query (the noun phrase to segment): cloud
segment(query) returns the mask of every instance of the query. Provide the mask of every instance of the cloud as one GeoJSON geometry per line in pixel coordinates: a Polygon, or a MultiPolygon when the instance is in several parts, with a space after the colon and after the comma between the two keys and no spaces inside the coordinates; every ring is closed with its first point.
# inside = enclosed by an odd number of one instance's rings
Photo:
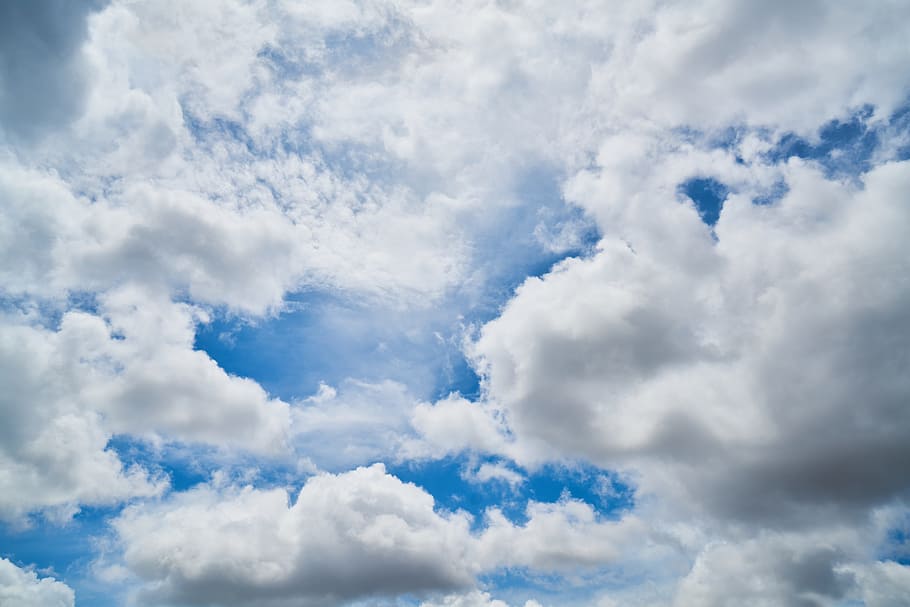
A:
{"type": "Polygon", "coordinates": [[[228,374],[205,353],[194,348],[196,322],[205,322],[208,318],[203,310],[150,295],[138,289],[123,288],[103,296],[101,303],[104,319],[93,318],[97,343],[86,342],[89,347],[94,347],[112,368],[86,390],[95,407],[104,412],[109,426],[114,432],[143,436],[160,436],[166,439],[207,443],[217,446],[237,447],[267,455],[287,454],[290,420],[289,404],[272,398],[254,381],[228,374]]]}
{"type": "Polygon", "coordinates": [[[472,533],[470,516],[463,512],[449,513],[436,510],[432,496],[417,486],[404,484],[378,464],[335,475],[323,473],[309,479],[293,501],[283,489],[204,485],[172,495],[162,502],[131,505],[112,523],[124,565],[143,582],[137,597],[141,604],[170,602],[193,605],[302,604],[311,605],[338,604],[357,598],[415,593],[424,594],[471,587],[477,574],[506,568],[564,574],[578,567],[593,572],[624,554],[659,552],[641,547],[649,532],[635,517],[616,521],[599,520],[591,505],[568,499],[552,504],[529,503],[526,523],[516,526],[494,508],[487,512],[483,530],[472,533]]]}
{"type": "Polygon", "coordinates": [[[97,314],[80,311],[63,312],[57,327],[42,326],[40,314],[6,314],[0,317],[0,373],[6,388],[0,400],[0,409],[9,422],[0,433],[0,460],[6,473],[1,476],[0,517],[14,520],[38,509],[67,518],[82,504],[111,504],[131,497],[160,494],[163,481],[152,478],[139,466],[125,468],[107,444],[114,434],[126,434],[147,439],[209,444],[219,448],[244,450],[266,456],[288,455],[290,422],[289,404],[271,398],[253,381],[229,375],[204,353],[193,349],[195,323],[206,320],[203,310],[125,287],[100,298],[97,314]]]}
{"type": "Polygon", "coordinates": [[[49,518],[69,518],[81,504],[111,504],[134,496],[155,495],[164,487],[140,468],[125,468],[114,452],[106,448],[110,433],[105,430],[102,416],[82,402],[81,393],[92,367],[69,356],[81,346],[80,338],[86,336],[85,317],[76,315],[64,320],[60,332],[52,332],[17,323],[4,322],[0,334],[0,376],[5,387],[0,402],[0,410],[5,421],[0,436],[0,519],[21,522],[30,511],[43,510],[49,518]]]}
{"type": "Polygon", "coordinates": [[[37,574],[32,571],[20,568],[7,559],[0,559],[0,604],[21,607],[71,607],[75,604],[74,591],[65,584],[50,577],[39,578],[37,574]]]}
{"type": "Polygon", "coordinates": [[[738,122],[809,133],[817,128],[819,118],[838,116],[847,109],[871,102],[886,116],[903,101],[910,82],[898,73],[902,52],[890,45],[899,35],[894,20],[902,18],[905,7],[863,11],[860,4],[845,3],[834,6],[814,2],[797,6],[781,3],[754,5],[747,2],[718,2],[710,0],[694,6],[684,3],[640,7],[641,12],[623,11],[619,20],[626,35],[616,47],[613,60],[594,73],[595,86],[604,97],[612,94],[620,111],[630,118],[667,125],[711,126],[738,122]],[[865,56],[847,53],[839,43],[847,38],[871,51],[865,56]]]}
{"type": "Polygon", "coordinates": [[[651,530],[635,516],[628,516],[616,521],[601,520],[592,506],[582,501],[567,498],[553,503],[529,502],[526,510],[527,522],[520,526],[509,521],[497,508],[488,509],[485,516],[487,526],[479,538],[480,561],[489,569],[500,568],[526,569],[536,572],[547,572],[573,576],[596,572],[602,568],[625,559],[631,561],[649,553],[651,557],[660,558],[663,548],[652,543],[649,537],[651,530]]]}
{"type": "Polygon", "coordinates": [[[906,598],[910,592],[910,567],[891,561],[876,563],[862,567],[854,568],[853,571],[861,581],[863,589],[862,594],[862,599],[868,607],[898,607],[906,598]]]}
{"type": "Polygon", "coordinates": [[[386,474],[381,464],[338,475],[322,475],[310,479],[289,507],[286,491],[201,487],[173,496],[166,504],[128,507],[113,525],[124,548],[124,561],[135,573],[149,583],[142,595],[144,602],[170,601],[202,605],[214,603],[229,605],[260,604],[265,601],[305,604],[333,604],[361,596],[453,588],[471,585],[473,566],[466,557],[469,521],[463,514],[441,515],[434,511],[432,497],[413,485],[407,485],[386,474]]]}
{"type": "Polygon", "coordinates": [[[295,449],[310,458],[323,469],[340,470],[396,456],[399,444],[409,435],[408,418],[415,405],[415,399],[403,384],[387,381],[373,384],[349,379],[338,390],[322,383],[316,395],[296,402],[291,412],[293,423],[292,438],[295,449]]]}
{"type": "Polygon", "coordinates": [[[856,582],[849,572],[838,570],[843,555],[823,542],[814,545],[792,545],[778,538],[766,539],[762,538],[750,540],[741,545],[716,544],[707,546],[697,559],[692,570],[682,581],[673,603],[674,607],[703,606],[708,607],[726,605],[732,597],[745,604],[760,606],[784,605],[803,606],[834,604],[846,598],[856,582]]]}
{"type": "Polygon", "coordinates": [[[88,19],[91,13],[103,7],[107,0],[40,0],[35,2],[4,4],[0,9],[0,132],[17,139],[29,139],[46,134],[49,130],[65,125],[83,110],[89,82],[88,68],[82,49],[88,33],[88,19]]]}
{"type": "Polygon", "coordinates": [[[489,452],[497,452],[505,449],[506,439],[504,435],[506,428],[502,422],[496,419],[495,413],[465,399],[456,393],[452,393],[447,397],[432,404],[426,403],[417,404],[410,419],[411,424],[420,435],[420,439],[407,441],[403,447],[403,453],[410,457],[439,457],[471,448],[489,452]]]}
{"type": "MultiPolygon", "coordinates": [[[[592,259],[566,261],[545,277],[525,281],[499,318],[485,325],[474,347],[493,402],[502,408],[518,441],[524,437],[546,444],[567,456],[584,457],[604,464],[628,462],[644,472],[640,488],[674,499],[679,507],[700,509],[722,517],[776,525],[809,524],[856,515],[904,494],[908,481],[897,462],[904,460],[906,423],[898,405],[908,390],[899,366],[906,300],[904,234],[910,218],[897,201],[908,186],[908,164],[895,162],[866,174],[864,189],[828,181],[809,166],[793,163],[788,167],[790,191],[778,204],[761,207],[741,199],[729,200],[717,226],[715,244],[693,210],[668,199],[641,202],[668,207],[629,223],[628,244],[610,234],[592,259]],[[678,245],[688,252],[683,258],[666,254],[678,245]]],[[[592,190],[590,204],[600,204],[592,190]]]]}
{"type": "MultiPolygon", "coordinates": [[[[640,493],[633,516],[606,522],[584,503],[531,504],[521,525],[490,509],[481,531],[471,531],[463,515],[437,512],[429,495],[373,468],[311,480],[291,507],[284,491],[209,485],[131,506],[116,522],[125,564],[140,578],[146,602],[330,602],[406,591],[467,592],[441,601],[494,602],[472,590],[478,573],[513,568],[597,578],[607,562],[643,574],[682,555],[695,565],[679,586],[679,603],[720,601],[704,584],[772,602],[833,601],[852,592],[897,597],[904,571],[847,549],[851,536],[810,548],[805,538],[834,529],[861,529],[874,509],[908,499],[906,383],[908,216],[900,202],[910,187],[900,125],[889,119],[910,91],[905,6],[774,2],[509,3],[377,2],[38,3],[0,8],[0,199],[1,374],[6,388],[0,410],[12,422],[0,430],[0,517],[16,520],[36,511],[64,519],[82,504],[106,504],[159,494],[164,486],[140,466],[126,469],[107,444],[115,434],[196,444],[270,459],[290,452],[336,470],[385,457],[428,459],[475,449],[533,469],[547,461],[580,459],[633,474],[640,493]],[[414,406],[413,387],[371,376],[293,403],[273,397],[252,379],[230,375],[195,344],[196,328],[213,317],[268,318],[283,312],[289,295],[329,295],[408,316],[415,310],[486,321],[467,350],[482,380],[476,403],[455,395],[414,406]],[[878,150],[843,182],[812,161],[773,157],[785,132],[817,141],[820,126],[862,110],[878,150]],[[723,185],[719,220],[709,227],[680,187],[693,180],[723,185]],[[584,254],[542,273],[541,265],[576,250],[584,254]],[[347,505],[337,511],[319,502],[318,489],[347,505]],[[532,275],[513,293],[512,266],[532,275]],[[357,575],[347,589],[338,580],[347,566],[357,575]],[[307,550],[335,556],[323,569],[307,550]]],[[[476,478],[518,481],[507,463],[478,468],[476,478]]],[[[433,374],[407,369],[394,379],[433,374]]],[[[416,319],[407,329],[431,334],[416,319]]]]}
{"type": "Polygon", "coordinates": [[[464,475],[467,480],[477,483],[501,482],[505,483],[514,488],[525,482],[526,478],[520,473],[502,463],[497,463],[483,462],[476,470],[470,469],[465,471],[464,475]]]}
{"type": "MultiPolygon", "coordinates": [[[[466,594],[458,594],[448,595],[438,600],[428,601],[423,602],[420,607],[510,607],[504,601],[492,599],[489,593],[478,591],[473,591],[466,594]]],[[[524,603],[524,607],[540,607],[540,604],[533,600],[529,600],[524,603]]]]}

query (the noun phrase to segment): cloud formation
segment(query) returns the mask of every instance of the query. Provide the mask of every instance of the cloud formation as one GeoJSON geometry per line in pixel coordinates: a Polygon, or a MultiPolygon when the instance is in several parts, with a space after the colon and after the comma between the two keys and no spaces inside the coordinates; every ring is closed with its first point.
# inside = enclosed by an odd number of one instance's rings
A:
{"type": "MultiPolygon", "coordinates": [[[[110,507],[111,537],[92,558],[143,605],[342,605],[366,601],[411,601],[429,607],[501,607],[536,594],[496,585],[536,586],[556,603],[722,605],[733,596],[756,605],[896,604],[908,586],[906,561],[886,551],[908,510],[910,333],[910,214],[903,202],[910,191],[908,7],[899,3],[641,2],[330,1],[46,2],[0,7],[0,418],[0,519],[20,526],[65,522],[87,506],[110,507]],[[327,301],[352,303],[344,313],[322,308],[306,334],[273,330],[269,351],[299,353],[269,372],[292,380],[331,358],[341,371],[307,393],[276,396],[252,363],[227,347],[217,355],[199,338],[202,326],[281,327],[295,312],[327,301]],[[637,492],[626,510],[606,512],[568,494],[549,502],[534,498],[533,477],[548,465],[580,463],[620,473],[637,492]],[[380,462],[442,467],[465,457],[460,478],[492,500],[446,511],[429,489],[396,478],[380,462]],[[425,358],[455,351],[463,338],[469,369],[425,358]],[[383,325],[352,347],[339,334],[360,324],[383,325]],[[169,447],[188,453],[181,468],[160,456],[169,447]],[[129,464],[121,443],[140,445],[129,464]]],[[[0,560],[0,588],[71,606],[68,587],[0,560]]]]}
{"type": "Polygon", "coordinates": [[[643,475],[641,488],[673,494],[682,503],[701,506],[722,517],[771,523],[808,525],[819,521],[819,510],[846,517],[905,494],[908,480],[903,474],[906,423],[901,406],[908,387],[898,368],[906,362],[898,343],[905,339],[907,290],[904,239],[910,220],[898,200],[910,184],[907,162],[885,165],[864,176],[864,189],[827,181],[812,167],[792,162],[788,168],[790,191],[775,205],[762,207],[741,198],[729,198],[716,228],[716,244],[692,209],[669,200],[668,214],[676,217],[675,232],[656,235],[630,221],[631,240],[605,238],[594,258],[564,262],[546,277],[525,282],[499,318],[485,325],[474,347],[487,373],[489,396],[505,410],[515,435],[548,444],[567,455],[654,469],[655,476],[643,475]],[[687,242],[685,258],[667,256],[674,243],[687,242]]]}
{"type": "Polygon", "coordinates": [[[50,577],[40,577],[34,572],[20,568],[7,559],[0,559],[0,604],[21,607],[74,607],[74,593],[67,585],[50,577]]]}
{"type": "Polygon", "coordinates": [[[65,125],[83,110],[90,79],[89,69],[81,48],[88,34],[88,17],[106,4],[106,0],[53,0],[29,3],[9,3],[0,8],[0,116],[0,134],[27,139],[46,134],[54,129],[65,125]]]}
{"type": "Polygon", "coordinates": [[[472,532],[469,513],[437,511],[432,496],[416,485],[403,483],[378,464],[340,474],[321,474],[309,479],[294,500],[284,489],[263,490],[250,487],[206,485],[173,495],[161,503],[130,506],[113,522],[116,544],[122,551],[122,564],[144,582],[136,598],[141,604],[234,605],[276,604],[335,605],[357,598],[413,593],[424,594],[472,587],[476,574],[503,568],[523,568],[554,573],[577,568],[596,568],[636,549],[648,530],[636,519],[601,521],[589,505],[571,499],[552,504],[529,504],[526,524],[515,525],[494,508],[487,513],[483,532],[472,532]]]}

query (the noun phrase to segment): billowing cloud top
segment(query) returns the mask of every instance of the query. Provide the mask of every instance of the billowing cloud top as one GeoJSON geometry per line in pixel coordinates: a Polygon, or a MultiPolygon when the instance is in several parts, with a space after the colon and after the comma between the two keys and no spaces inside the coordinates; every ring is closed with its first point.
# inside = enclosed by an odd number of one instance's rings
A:
{"type": "Polygon", "coordinates": [[[0,5],[0,532],[0,607],[26,605],[539,607],[546,606],[903,605],[910,594],[910,152],[910,6],[901,2],[447,2],[431,0],[154,2],[42,1],[0,5]]]}

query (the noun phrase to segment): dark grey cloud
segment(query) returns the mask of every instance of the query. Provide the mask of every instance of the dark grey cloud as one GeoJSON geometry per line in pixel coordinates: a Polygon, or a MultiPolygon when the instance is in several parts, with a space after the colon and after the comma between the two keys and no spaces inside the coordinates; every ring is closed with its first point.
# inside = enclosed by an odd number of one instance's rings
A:
{"type": "Polygon", "coordinates": [[[37,0],[33,1],[13,1],[0,3],[0,125],[5,132],[19,138],[32,138],[67,123],[83,109],[87,85],[87,70],[80,48],[88,33],[87,16],[106,5],[106,0],[37,0]]]}

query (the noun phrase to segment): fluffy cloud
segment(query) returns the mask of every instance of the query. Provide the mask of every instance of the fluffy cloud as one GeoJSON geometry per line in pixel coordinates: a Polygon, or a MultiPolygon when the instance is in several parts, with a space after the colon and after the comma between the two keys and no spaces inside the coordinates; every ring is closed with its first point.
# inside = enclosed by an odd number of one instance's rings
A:
{"type": "Polygon", "coordinates": [[[876,563],[855,569],[855,573],[862,583],[863,588],[862,597],[867,607],[898,607],[910,594],[910,567],[892,561],[876,563]]]}
{"type": "MultiPolygon", "coordinates": [[[[377,2],[38,3],[0,8],[0,199],[0,295],[5,313],[0,328],[1,413],[12,422],[0,430],[0,517],[9,518],[157,494],[162,486],[140,468],[125,469],[106,443],[116,433],[273,455],[289,448],[335,468],[385,456],[440,457],[471,448],[501,455],[527,466],[575,457],[635,471],[643,500],[635,516],[604,522],[582,503],[532,504],[522,526],[491,509],[481,533],[471,533],[463,516],[437,513],[428,494],[372,469],[311,480],[290,508],[286,492],[206,486],[128,509],[116,524],[126,564],[141,578],[147,602],[319,602],[411,590],[470,589],[478,572],[514,567],[569,573],[629,559],[630,546],[651,543],[653,529],[696,563],[676,595],[681,605],[718,602],[706,584],[768,602],[833,601],[845,595],[851,574],[873,603],[899,595],[905,570],[844,549],[854,538],[811,549],[798,534],[860,528],[874,507],[907,499],[907,305],[908,164],[899,162],[907,135],[886,121],[910,90],[903,5],[738,2],[514,3],[377,2]],[[590,220],[604,237],[588,258],[564,260],[547,275],[527,280],[468,348],[484,382],[478,403],[454,396],[414,408],[407,388],[390,382],[350,383],[289,406],[250,380],[229,375],[194,345],[195,331],[211,311],[257,317],[280,312],[288,292],[315,290],[406,311],[454,300],[493,311],[503,285],[489,285],[526,239],[540,256],[582,248],[590,220]],[[873,169],[847,183],[804,161],[775,163],[769,153],[787,130],[816,138],[819,125],[872,105],[866,121],[882,138],[873,169]],[[695,177],[721,180],[731,191],[717,225],[707,226],[678,186],[695,177]],[[340,590],[340,572],[354,571],[356,583],[340,590]],[[311,557],[314,550],[335,556],[325,567],[311,557]],[[347,450],[324,444],[354,438],[347,450]],[[345,507],[321,504],[323,493],[345,507]]],[[[497,604],[483,593],[443,598],[451,604],[497,604]]],[[[516,477],[488,464],[476,480],[516,477]]]]}
{"type": "Polygon", "coordinates": [[[228,375],[204,353],[193,349],[194,325],[206,317],[200,309],[151,296],[140,290],[124,288],[102,297],[98,314],[70,310],[62,315],[56,328],[41,326],[39,315],[4,315],[0,320],[0,373],[6,388],[0,402],[4,418],[10,421],[0,433],[0,459],[2,463],[0,517],[18,518],[32,510],[56,511],[65,517],[81,504],[113,503],[132,496],[157,494],[163,487],[139,468],[125,468],[107,444],[113,434],[129,434],[143,437],[233,447],[268,455],[287,453],[290,422],[289,405],[270,397],[253,381],[228,375]]]}
{"type": "Polygon", "coordinates": [[[836,6],[812,3],[797,6],[784,3],[754,5],[750,3],[708,0],[696,6],[675,2],[660,6],[636,5],[639,11],[620,11],[623,36],[615,48],[613,60],[595,72],[595,86],[605,97],[611,94],[617,107],[630,118],[662,124],[704,127],[741,122],[809,133],[815,130],[819,120],[840,115],[848,108],[873,102],[885,116],[904,100],[910,81],[898,72],[904,53],[892,44],[901,37],[895,21],[906,17],[906,7],[890,6],[881,10],[865,10],[861,3],[844,3],[836,6]],[[848,52],[840,43],[851,39],[870,54],[848,52]]]}
{"type": "Polygon", "coordinates": [[[74,593],[67,585],[50,577],[39,578],[37,574],[31,571],[21,569],[6,559],[0,559],[0,604],[21,607],[74,607],[74,593]]]}
{"type": "MultiPolygon", "coordinates": [[[[0,164],[0,189],[9,201],[0,228],[7,236],[2,247],[4,288],[10,294],[57,299],[78,291],[104,292],[128,281],[162,292],[186,293],[196,302],[228,306],[243,313],[260,314],[280,308],[285,292],[307,285],[356,289],[378,298],[395,300],[415,292],[439,293],[457,267],[457,261],[431,251],[426,258],[414,259],[409,250],[440,239],[441,224],[431,216],[433,209],[421,211],[412,216],[393,199],[384,210],[366,210],[355,214],[351,207],[360,205],[352,193],[347,200],[326,201],[315,192],[296,200],[294,206],[279,210],[274,203],[243,208],[222,205],[187,190],[152,189],[141,183],[99,201],[72,194],[73,186],[53,174],[0,164]],[[438,276],[438,280],[419,278],[428,275],[438,276]]],[[[306,187],[305,175],[299,184],[287,187],[306,187]]],[[[305,165],[294,170],[313,171],[305,165]]]]}
{"type": "Polygon", "coordinates": [[[526,568],[534,571],[555,572],[566,574],[576,574],[593,571],[624,558],[630,559],[647,550],[646,546],[650,529],[637,517],[629,516],[618,521],[601,521],[591,506],[581,501],[567,499],[554,503],[529,503],[526,514],[528,520],[524,525],[516,526],[495,508],[486,513],[487,528],[480,537],[480,561],[490,567],[526,568]]]}
{"type": "MultiPolygon", "coordinates": [[[[910,480],[905,473],[908,422],[901,406],[910,390],[900,366],[905,364],[907,282],[906,239],[910,216],[900,202],[910,187],[910,163],[891,162],[864,174],[862,186],[826,178],[819,167],[793,160],[782,171],[790,190],[776,203],[759,207],[746,195],[730,195],[712,233],[693,208],[660,181],[629,199],[614,196],[611,166],[596,180],[585,174],[573,186],[572,195],[599,216],[623,219],[602,225],[605,235],[592,258],[565,260],[546,276],[526,280],[498,318],[484,325],[471,351],[484,378],[485,403],[429,406],[421,413],[427,420],[452,415],[463,422],[489,410],[508,423],[498,443],[465,436],[462,445],[512,456],[529,465],[554,457],[577,458],[635,470],[645,520],[690,526],[677,540],[700,553],[674,594],[677,605],[725,604],[729,596],[748,597],[755,604],[832,604],[861,592],[885,602],[904,571],[894,563],[869,564],[870,553],[854,549],[877,534],[859,533],[875,508],[906,499],[910,480]],[[794,534],[786,539],[755,539],[765,528],[794,534]],[[874,576],[889,580],[878,599],[874,576]]],[[[433,437],[432,425],[418,419],[423,437],[433,437]]],[[[453,435],[436,437],[442,448],[453,435]]]]}
{"type": "Polygon", "coordinates": [[[226,374],[207,354],[193,348],[196,323],[207,320],[205,312],[197,308],[148,295],[144,291],[125,288],[110,293],[101,299],[105,319],[91,318],[92,333],[85,336],[86,347],[96,349],[97,356],[106,358],[110,370],[86,390],[94,406],[105,414],[110,428],[116,433],[157,435],[176,440],[239,447],[265,454],[286,453],[289,428],[291,423],[289,405],[280,400],[271,398],[255,381],[226,374]]]}
{"type": "Polygon", "coordinates": [[[410,440],[403,445],[403,452],[410,457],[442,456],[471,448],[492,452],[502,451],[505,447],[505,425],[496,418],[495,412],[471,402],[454,393],[432,404],[422,402],[414,408],[410,423],[420,435],[420,440],[410,440]]]}
{"type": "Polygon", "coordinates": [[[290,506],[287,491],[202,487],[177,495],[161,505],[128,507],[113,525],[124,548],[124,562],[149,584],[142,596],[146,602],[169,601],[184,604],[258,605],[270,600],[278,604],[332,604],[363,595],[452,588],[471,584],[473,566],[467,556],[470,523],[464,515],[440,515],[433,510],[433,498],[414,485],[407,485],[386,474],[381,464],[336,476],[322,475],[310,479],[290,506]]]}
{"type": "MultiPolygon", "coordinates": [[[[589,505],[568,499],[552,504],[530,503],[524,525],[511,523],[495,508],[486,513],[483,531],[472,533],[469,514],[437,512],[432,496],[414,485],[402,483],[379,464],[341,474],[322,474],[311,478],[292,502],[284,489],[265,490],[245,487],[206,485],[173,495],[161,503],[129,506],[113,524],[124,565],[143,581],[139,602],[203,605],[292,604],[338,604],[358,597],[433,592],[472,586],[477,573],[508,568],[544,572],[566,572],[573,568],[596,570],[622,555],[638,555],[650,531],[635,517],[616,521],[600,520],[589,505]]],[[[471,601],[481,595],[444,600],[471,601]]]]}
{"type": "Polygon", "coordinates": [[[677,218],[672,231],[630,230],[634,240],[606,237],[593,259],[566,261],[545,277],[526,281],[500,317],[485,326],[475,346],[492,399],[505,409],[514,433],[554,446],[563,453],[605,463],[632,462],[648,471],[641,486],[725,517],[781,524],[819,522],[819,512],[853,515],[904,493],[909,479],[903,473],[907,423],[899,405],[909,388],[898,368],[904,358],[896,344],[905,339],[907,290],[905,238],[910,218],[899,201],[910,184],[910,164],[895,162],[867,174],[864,189],[826,180],[812,167],[790,164],[790,193],[772,206],[754,206],[748,199],[730,198],[716,227],[716,244],[692,208],[667,199],[666,221],[677,218]],[[666,252],[682,245],[689,254],[675,259],[666,252]]]}
{"type": "MultiPolygon", "coordinates": [[[[421,604],[421,607],[510,607],[504,601],[492,599],[489,593],[477,591],[470,592],[472,593],[457,595],[449,595],[435,601],[427,601],[421,604]]],[[[523,607],[540,607],[540,604],[533,600],[528,600],[523,607]]]]}
{"type": "Polygon", "coordinates": [[[83,405],[80,398],[86,375],[93,371],[71,356],[79,349],[86,316],[73,316],[65,319],[59,332],[51,332],[16,324],[3,324],[0,333],[0,376],[5,387],[0,402],[0,412],[5,421],[0,434],[0,519],[16,520],[33,510],[44,510],[51,516],[66,518],[82,503],[95,504],[113,503],[132,496],[157,494],[162,489],[139,468],[125,469],[115,454],[106,448],[110,434],[105,430],[101,416],[94,410],[83,405]]]}
{"type": "Polygon", "coordinates": [[[751,539],[742,545],[715,544],[707,546],[697,559],[691,572],[682,580],[673,604],[677,607],[704,606],[709,607],[727,605],[733,596],[739,602],[757,607],[779,605],[832,605],[844,600],[856,582],[849,572],[838,570],[845,556],[822,540],[815,545],[788,545],[787,541],[778,538],[766,539],[751,539]]]}
{"type": "Polygon", "coordinates": [[[525,482],[525,476],[502,463],[494,463],[484,462],[475,470],[467,470],[463,473],[463,477],[470,481],[478,483],[499,482],[507,483],[510,487],[514,488],[525,482]]]}

